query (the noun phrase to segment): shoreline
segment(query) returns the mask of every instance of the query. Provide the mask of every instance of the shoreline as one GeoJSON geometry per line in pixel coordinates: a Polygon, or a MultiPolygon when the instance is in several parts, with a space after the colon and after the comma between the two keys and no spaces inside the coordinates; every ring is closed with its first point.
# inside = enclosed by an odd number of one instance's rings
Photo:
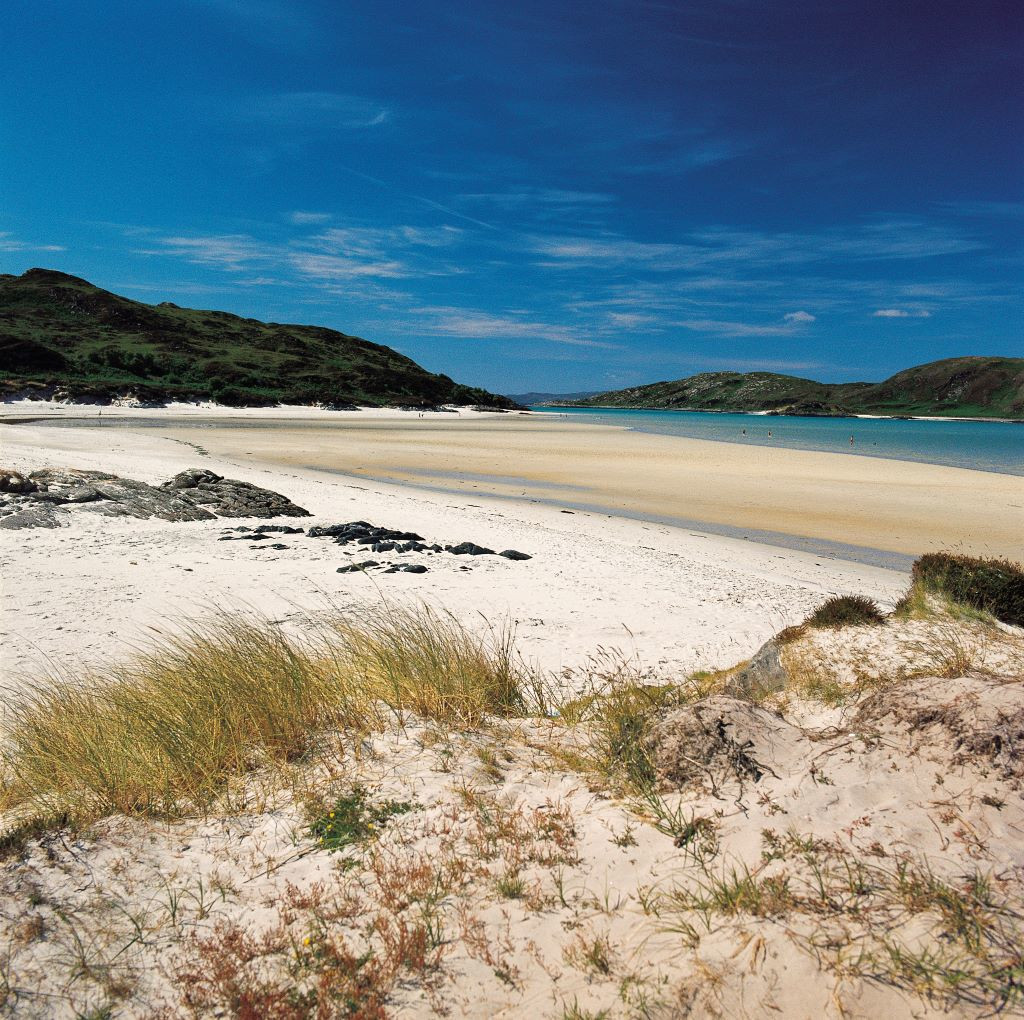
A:
{"type": "MultiPolygon", "coordinates": [[[[751,542],[776,549],[790,550],[832,560],[909,573],[915,556],[825,539],[818,539],[753,528],[744,529],[708,521],[698,521],[670,515],[645,514],[620,508],[616,514],[607,514],[608,507],[575,500],[558,500],[534,494],[528,499],[478,493],[475,498],[492,500],[502,504],[534,504],[600,516],[612,517],[649,524],[663,525],[690,533],[693,537],[708,538],[720,537],[738,541],[751,542]]],[[[462,489],[431,484],[421,478],[415,481],[402,481],[389,483],[405,488],[453,496],[462,494],[462,489]]],[[[307,467],[312,471],[323,472],[351,480],[364,476],[350,476],[330,469],[307,467]]],[[[553,483],[534,483],[535,486],[557,488],[553,483]]],[[[466,475],[467,480],[477,476],[466,475]]]]}
{"type": "Polygon", "coordinates": [[[836,420],[852,420],[856,419],[883,420],[986,422],[1008,424],[1024,424],[1024,418],[977,417],[928,415],[893,415],[858,413],[852,413],[848,415],[801,415],[782,412],[688,407],[670,408],[648,407],[625,407],[618,405],[591,405],[535,404],[530,409],[542,407],[546,408],[570,410],[583,410],[591,408],[597,410],[644,411],[695,413],[706,414],[733,414],[760,417],[788,417],[836,420]]]}

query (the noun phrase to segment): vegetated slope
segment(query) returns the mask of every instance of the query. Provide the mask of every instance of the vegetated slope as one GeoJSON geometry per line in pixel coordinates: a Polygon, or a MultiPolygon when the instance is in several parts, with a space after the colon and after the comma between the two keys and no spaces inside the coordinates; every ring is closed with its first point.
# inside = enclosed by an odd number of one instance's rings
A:
{"type": "Polygon", "coordinates": [[[64,399],[104,399],[132,395],[144,400],[208,399],[231,405],[310,404],[414,405],[469,404],[501,408],[517,406],[508,398],[456,383],[447,376],[430,373],[408,358],[387,347],[322,327],[267,323],[222,312],[182,308],[168,302],[153,306],[120,297],[75,277],[46,269],[31,269],[19,277],[0,274],[0,392],[55,392],[64,399]]]}
{"type": "Polygon", "coordinates": [[[742,373],[726,372],[704,373],[687,378],[604,393],[574,403],[584,406],[729,411],[767,411],[781,414],[810,415],[886,414],[1013,418],[1024,418],[1024,358],[964,357],[938,361],[907,369],[880,383],[827,384],[791,376],[765,372],[742,373]]]}

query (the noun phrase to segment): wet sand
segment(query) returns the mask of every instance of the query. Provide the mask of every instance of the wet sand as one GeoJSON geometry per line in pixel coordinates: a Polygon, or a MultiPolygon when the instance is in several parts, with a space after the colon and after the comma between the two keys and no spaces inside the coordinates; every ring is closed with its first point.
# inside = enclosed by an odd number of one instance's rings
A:
{"type": "Polygon", "coordinates": [[[159,433],[238,461],[308,468],[479,495],[560,502],[618,515],[641,516],[821,540],[915,556],[938,548],[1024,560],[1024,478],[913,462],[721,443],[631,432],[618,428],[523,416],[424,418],[409,417],[392,420],[349,418],[328,424],[312,421],[242,422],[210,419],[201,426],[160,423],[159,433]]]}

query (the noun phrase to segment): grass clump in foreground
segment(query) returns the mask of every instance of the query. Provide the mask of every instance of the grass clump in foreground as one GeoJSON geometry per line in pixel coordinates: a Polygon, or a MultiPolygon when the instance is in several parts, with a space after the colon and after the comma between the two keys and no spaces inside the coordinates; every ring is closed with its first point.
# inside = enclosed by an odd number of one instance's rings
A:
{"type": "Polygon", "coordinates": [[[835,596],[817,608],[806,620],[806,625],[815,628],[837,629],[842,627],[856,625],[876,625],[884,622],[885,616],[873,600],[863,596],[848,596],[835,596]]]}
{"type": "Polygon", "coordinates": [[[50,677],[14,697],[8,708],[9,734],[1,755],[0,809],[17,809],[18,818],[84,822],[113,813],[177,816],[205,808],[238,777],[266,765],[294,760],[311,749],[325,729],[340,728],[364,732],[382,725],[391,714],[410,712],[451,725],[473,725],[489,715],[509,716],[525,711],[532,679],[514,655],[510,633],[499,629],[477,637],[454,620],[425,609],[401,610],[386,607],[369,616],[336,620],[313,638],[297,641],[266,620],[224,615],[208,625],[196,625],[126,665],[86,675],[50,677]]]}
{"type": "Polygon", "coordinates": [[[943,552],[925,555],[916,560],[912,569],[912,582],[925,591],[944,595],[954,602],[987,612],[1003,622],[1017,626],[1024,626],[1024,567],[1006,559],[984,559],[943,552]]]}

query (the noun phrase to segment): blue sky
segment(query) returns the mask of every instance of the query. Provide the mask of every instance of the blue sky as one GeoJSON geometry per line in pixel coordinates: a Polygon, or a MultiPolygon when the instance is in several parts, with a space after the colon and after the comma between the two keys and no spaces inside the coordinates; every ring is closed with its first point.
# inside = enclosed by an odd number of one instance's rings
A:
{"type": "Polygon", "coordinates": [[[1024,233],[1024,6],[1018,2],[747,0],[421,3],[258,0],[147,0],[61,3],[37,0],[4,7],[0,74],[0,271],[18,273],[35,264],[61,269],[140,300],[219,308],[266,319],[324,324],[395,347],[436,371],[498,391],[604,389],[721,369],[768,369],[834,380],[877,379],[924,360],[967,354],[1024,355],[1021,244],[1024,233]]]}

